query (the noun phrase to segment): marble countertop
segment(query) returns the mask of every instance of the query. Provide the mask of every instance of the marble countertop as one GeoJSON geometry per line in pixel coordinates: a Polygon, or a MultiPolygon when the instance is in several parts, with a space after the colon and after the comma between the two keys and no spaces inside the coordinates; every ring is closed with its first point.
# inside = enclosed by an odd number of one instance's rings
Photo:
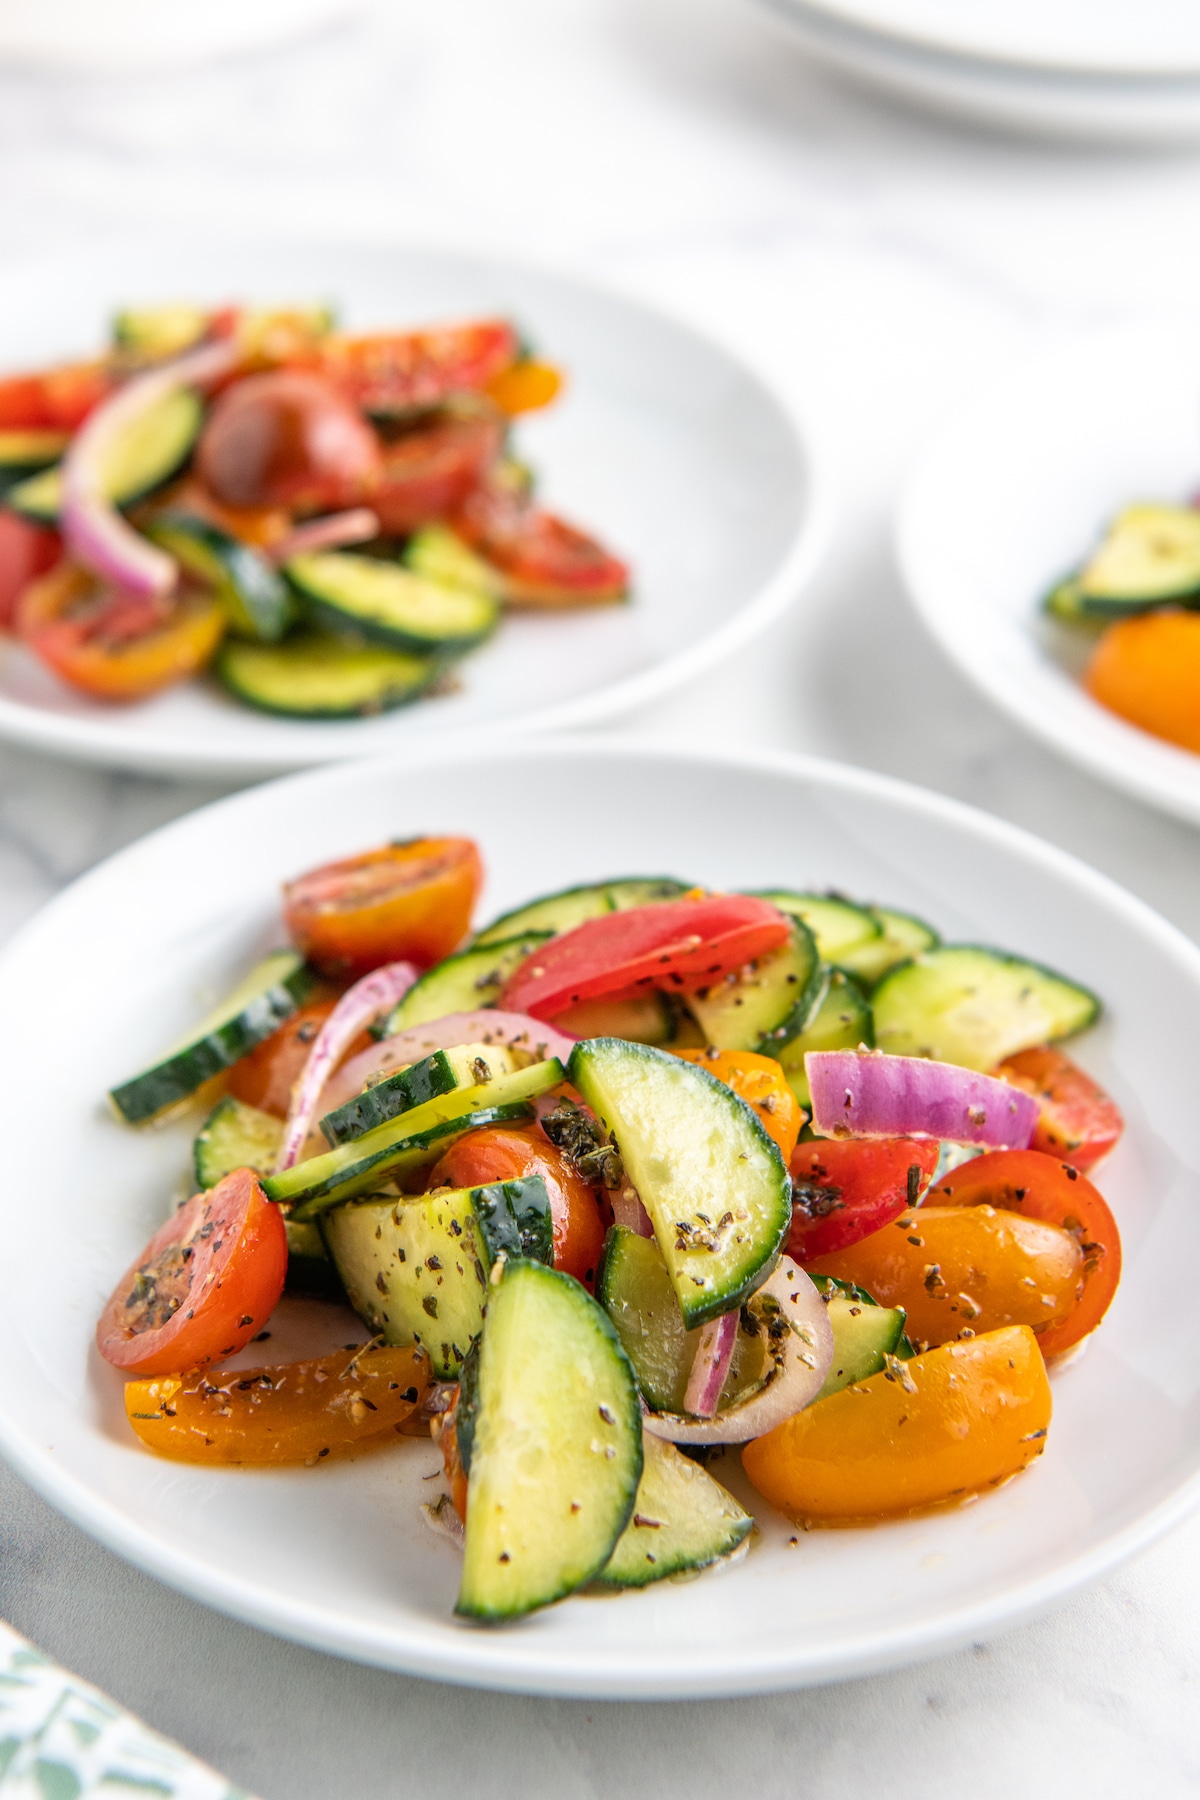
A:
{"type": "MultiPolygon", "coordinates": [[[[941,411],[1012,357],[1090,324],[1200,302],[1200,153],[1085,150],[1007,141],[908,115],[820,73],[745,0],[387,0],[344,24],[269,54],[148,78],[51,77],[0,70],[0,185],[6,204],[0,270],[81,228],[272,224],[331,236],[467,244],[556,261],[661,301],[737,346],[798,401],[839,491],[840,525],[823,574],[783,626],[709,677],[608,728],[675,742],[799,748],[880,769],[961,797],[1043,834],[1114,876],[1200,939],[1197,833],[1106,790],[1024,738],[965,687],[922,632],[898,584],[889,545],[889,510],[908,457],[941,411]]],[[[685,1782],[699,1800],[739,1787],[818,1800],[881,1786],[896,1800],[1008,1800],[1012,1793],[1185,1796],[1200,1789],[1200,1754],[1191,1710],[1200,1678],[1200,1519],[1042,1621],[935,1663],[835,1688],[724,1704],[633,1706],[515,1699],[444,1688],[345,1665],[220,1618],[117,1563],[0,1469],[0,1617],[266,1800],[372,1799],[410,1790],[436,1800],[514,1792],[638,1800],[685,1782]]],[[[99,858],[221,790],[92,771],[0,748],[0,935],[99,858]]]]}

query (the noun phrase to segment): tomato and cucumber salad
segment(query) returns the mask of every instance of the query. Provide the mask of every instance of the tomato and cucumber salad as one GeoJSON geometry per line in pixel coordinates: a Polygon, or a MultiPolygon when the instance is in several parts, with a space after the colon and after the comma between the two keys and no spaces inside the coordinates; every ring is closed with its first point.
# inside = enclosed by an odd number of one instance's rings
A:
{"type": "Polygon", "coordinates": [[[107,703],[132,703],[207,671],[235,701],[286,717],[325,719],[373,714],[449,688],[452,667],[493,634],[508,608],[568,609],[625,600],[631,587],[628,565],[593,536],[539,504],[531,471],[513,452],[512,421],[553,402],[563,383],[558,368],[534,358],[508,319],[489,318],[362,334],[341,331],[323,306],[268,310],[177,305],[119,312],[108,348],[95,361],[0,378],[0,631],[14,633],[66,686],[107,703]]]}
{"type": "MultiPolygon", "coordinates": [[[[532,897],[480,927],[475,921],[485,864],[472,840],[442,835],[380,845],[300,873],[283,885],[279,947],[188,1035],[109,1093],[118,1116],[133,1127],[194,1108],[194,1196],[166,1221],[115,1286],[96,1331],[100,1354],[125,1375],[129,1425],[151,1453],[210,1465],[297,1464],[432,1436],[440,1445],[446,1492],[424,1507],[431,1525],[462,1547],[459,1616],[502,1623],[590,1586],[639,1587],[746,1551],[754,1515],[697,1457],[706,1447],[733,1446],[760,1500],[805,1526],[870,1524],[974,1496],[1019,1474],[1046,1448],[1052,1417],[1048,1370],[1100,1327],[1120,1280],[1120,1230],[1090,1173],[1123,1132],[1117,1105],[1061,1046],[1098,1017],[1099,999],[1065,975],[1005,950],[942,942],[933,926],[902,912],[814,891],[719,892],[667,875],[622,876],[532,897]],[[289,1293],[354,1311],[366,1342],[294,1364],[241,1363],[289,1293]]],[[[384,349],[347,360],[347,377],[380,408],[432,377],[424,360],[384,349]]]]}

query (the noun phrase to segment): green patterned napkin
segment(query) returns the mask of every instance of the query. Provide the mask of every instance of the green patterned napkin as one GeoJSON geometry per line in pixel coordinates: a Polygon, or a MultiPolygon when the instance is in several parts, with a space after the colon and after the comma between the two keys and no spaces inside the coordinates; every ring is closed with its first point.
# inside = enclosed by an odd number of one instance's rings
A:
{"type": "Polygon", "coordinates": [[[5,1800],[184,1800],[251,1800],[250,1796],[152,1730],[87,1683],[61,1669],[0,1622],[0,1795],[5,1800]]]}

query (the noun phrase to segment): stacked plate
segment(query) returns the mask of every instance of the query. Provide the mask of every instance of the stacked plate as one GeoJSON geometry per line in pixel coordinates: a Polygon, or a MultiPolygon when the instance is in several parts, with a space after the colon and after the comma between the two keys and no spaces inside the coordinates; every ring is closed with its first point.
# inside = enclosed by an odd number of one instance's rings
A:
{"type": "Polygon", "coordinates": [[[1003,127],[1064,136],[1151,141],[1200,136],[1200,10],[1189,0],[977,0],[967,8],[957,0],[763,0],[817,57],[906,99],[1003,127]]]}

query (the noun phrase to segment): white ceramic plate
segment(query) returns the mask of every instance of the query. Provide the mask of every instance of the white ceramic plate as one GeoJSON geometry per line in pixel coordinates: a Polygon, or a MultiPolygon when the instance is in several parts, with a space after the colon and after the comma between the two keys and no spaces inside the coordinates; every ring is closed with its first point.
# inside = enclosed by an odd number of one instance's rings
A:
{"type": "Polygon", "coordinates": [[[825,540],[825,513],[798,426],[756,377],[718,346],[635,301],[527,267],[455,254],[328,244],[277,245],[212,238],[206,230],[186,242],[101,240],[7,271],[0,298],[0,361],[9,367],[91,350],[115,304],[163,298],[332,299],[349,326],[396,325],[494,311],[507,312],[569,375],[568,393],[550,412],[518,422],[516,442],[541,475],[547,503],[591,528],[633,564],[633,602],[563,614],[508,616],[489,643],[458,666],[461,691],[369,720],[316,723],[274,718],[239,705],[207,680],[190,682],[134,707],[109,708],[68,690],[12,639],[0,640],[0,735],[65,754],[159,773],[256,775],[368,754],[474,728],[498,732],[593,722],[654,697],[718,660],[772,621],[806,584],[825,540]]]}
{"type": "Polygon", "coordinates": [[[1200,822],[1200,757],[1138,730],[1092,701],[1076,677],[1090,644],[1089,634],[1064,631],[1042,616],[1039,602],[1054,582],[1079,564],[1115,510],[1137,499],[1185,500],[1200,488],[1200,335],[1194,325],[1158,322],[1093,335],[1008,374],[949,422],[916,464],[896,515],[898,552],[906,582],[924,622],[962,672],[1023,726],[1102,779],[1184,817],[1200,822]]]}
{"type": "MultiPolygon", "coordinates": [[[[916,105],[960,119],[1041,137],[1140,143],[1188,139],[1200,134],[1200,79],[1193,54],[1180,47],[1180,73],[1124,73],[1103,63],[1088,73],[1054,66],[1051,58],[1041,67],[1031,52],[1028,66],[956,47],[949,33],[944,43],[916,28],[915,7],[912,29],[886,29],[883,0],[847,0],[845,5],[819,0],[761,0],[771,13],[810,53],[841,72],[916,105]]],[[[930,0],[925,25],[946,23],[942,0],[930,0]]],[[[975,10],[953,7],[954,17],[964,22],[975,18],[975,10]]],[[[989,6],[986,19],[993,24],[1003,15],[989,6]]]]}
{"type": "MultiPolygon", "coordinates": [[[[705,1696],[768,1690],[879,1669],[972,1640],[1033,1613],[1143,1545],[1200,1499],[1200,1339],[1189,1307],[1164,1303],[1164,1273],[1200,1257],[1200,1126],[1194,1102],[1200,952],[1138,901],[1052,847],[950,801],[861,772],[785,757],[721,761],[598,743],[545,740],[485,750],[480,744],[312,774],[235,797],[169,826],[94,871],[48,907],[0,961],[0,1081],[9,1120],[0,1204],[0,1447],[51,1502],[128,1560],[211,1605],[312,1646],[431,1677],[540,1693],[636,1698],[705,1696]],[[548,889],[617,872],[673,870],[713,885],[829,884],[924,913],[949,935],[1014,946],[1093,984],[1109,1001],[1109,1019],[1081,1045],[1081,1059],[1117,1095],[1130,1129],[1102,1176],[1125,1236],[1126,1276],[1102,1334],[1055,1382],[1056,1415],[1045,1456],[1021,1479],[967,1508],[868,1530],[796,1533],[743,1486],[732,1455],[719,1471],[755,1508],[763,1533],[744,1562],[693,1581],[611,1599],[576,1598],[509,1630],[475,1630],[452,1620],[458,1554],[421,1524],[417,1502],[438,1492],[435,1449],[415,1441],[317,1469],[202,1471],[155,1460],[129,1437],[117,1378],[90,1348],[102,1299],[182,1188],[188,1130],[129,1134],[106,1113],[101,1090],[143,1063],[277,933],[277,882],[312,862],[429,826],[476,834],[490,867],[484,914],[548,889]],[[547,829],[512,828],[533,806],[547,829]]],[[[295,1322],[270,1345],[283,1361],[296,1341],[295,1322]]]]}
{"type": "Polygon", "coordinates": [[[20,65],[75,72],[128,72],[193,63],[197,60],[252,51],[319,28],[361,8],[367,0],[169,0],[168,5],[159,0],[0,0],[0,60],[20,65]]]}

